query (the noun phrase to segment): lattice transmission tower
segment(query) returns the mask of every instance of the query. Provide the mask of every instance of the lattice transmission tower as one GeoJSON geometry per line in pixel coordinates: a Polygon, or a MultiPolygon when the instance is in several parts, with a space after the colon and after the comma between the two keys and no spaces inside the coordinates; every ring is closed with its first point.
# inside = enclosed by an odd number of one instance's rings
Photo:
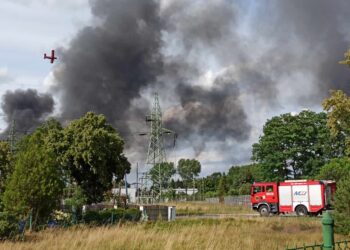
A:
{"type": "Polygon", "coordinates": [[[174,146],[177,134],[175,132],[170,130],[163,127],[162,118],[162,114],[159,102],[159,98],[158,93],[155,93],[153,100],[151,114],[146,117],[146,122],[150,124],[150,131],[147,133],[143,133],[140,135],[149,135],[149,142],[147,154],[147,158],[146,163],[149,167],[148,171],[145,172],[142,177],[141,183],[144,183],[142,190],[144,190],[144,193],[141,192],[141,200],[142,196],[149,199],[150,196],[153,196],[153,200],[155,199],[159,201],[161,199],[163,186],[162,185],[163,181],[162,178],[162,174],[161,163],[166,162],[166,154],[163,142],[163,136],[169,134],[173,134],[174,138],[174,146]],[[149,170],[156,166],[158,178],[152,181],[153,186],[153,190],[150,191],[148,186],[150,182],[150,177],[149,170]]]}

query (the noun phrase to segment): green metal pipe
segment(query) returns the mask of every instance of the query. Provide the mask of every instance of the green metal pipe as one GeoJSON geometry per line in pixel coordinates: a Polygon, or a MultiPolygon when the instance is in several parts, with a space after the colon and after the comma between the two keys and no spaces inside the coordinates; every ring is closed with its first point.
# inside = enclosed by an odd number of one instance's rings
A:
{"type": "Polygon", "coordinates": [[[32,213],[31,211],[29,218],[29,230],[32,231],[32,213]]]}
{"type": "Polygon", "coordinates": [[[322,219],[322,223],[323,239],[323,249],[326,250],[333,250],[334,248],[334,220],[331,215],[328,211],[326,211],[322,219]]]}

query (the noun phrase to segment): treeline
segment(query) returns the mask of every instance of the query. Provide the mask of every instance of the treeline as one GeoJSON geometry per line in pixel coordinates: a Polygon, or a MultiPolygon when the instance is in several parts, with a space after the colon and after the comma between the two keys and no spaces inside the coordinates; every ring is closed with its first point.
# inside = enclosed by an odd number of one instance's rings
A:
{"type": "MultiPolygon", "coordinates": [[[[350,109],[350,99],[340,91],[332,92],[331,97],[325,100],[323,104],[328,113],[324,112],[317,113],[309,110],[305,110],[297,114],[288,113],[273,117],[266,122],[263,128],[263,133],[260,137],[258,142],[253,145],[252,154],[253,165],[233,166],[225,173],[216,172],[202,178],[195,177],[200,173],[181,175],[182,179],[178,180],[171,179],[176,169],[169,163],[164,164],[169,166],[161,169],[169,169],[165,186],[171,188],[196,188],[199,192],[192,198],[199,199],[229,195],[249,195],[252,182],[271,181],[281,181],[291,179],[332,179],[339,182],[348,170],[349,152],[350,145],[346,129],[345,122],[350,126],[350,121],[338,122],[350,109]],[[343,113],[334,118],[334,111],[343,113]],[[337,105],[342,102],[341,110],[337,105]],[[337,130],[341,124],[343,130],[337,130]],[[343,103],[349,103],[347,107],[343,103]]],[[[190,169],[191,164],[183,164],[190,169]]],[[[181,171],[181,160],[178,167],[181,171]]],[[[154,174],[156,179],[159,174],[154,174]]]]}
{"type": "MultiPolygon", "coordinates": [[[[0,226],[0,239],[18,233],[18,222],[32,218],[32,226],[34,230],[40,225],[45,225],[50,220],[58,220],[57,215],[68,217],[73,220],[72,216],[84,219],[81,213],[83,205],[105,201],[109,202],[116,197],[110,194],[112,187],[124,181],[124,175],[130,173],[131,166],[124,154],[124,142],[118,133],[106,120],[104,116],[89,112],[82,117],[72,121],[64,128],[56,119],[50,119],[45,122],[32,133],[23,137],[11,147],[7,141],[0,141],[0,226]]],[[[161,187],[162,195],[173,196],[172,189],[174,181],[170,181],[176,172],[180,176],[182,185],[188,188],[201,171],[201,165],[196,159],[181,159],[175,168],[173,163],[163,163],[155,165],[150,171],[151,179],[153,183],[152,189],[159,192],[161,187]]]]}
{"type": "Polygon", "coordinates": [[[34,230],[39,224],[45,224],[53,215],[55,210],[65,209],[79,211],[82,205],[102,201],[106,192],[112,188],[112,182],[122,180],[125,174],[130,172],[130,164],[123,153],[124,142],[115,129],[108,123],[103,115],[98,115],[90,112],[79,119],[71,121],[64,129],[57,120],[51,119],[45,122],[31,134],[24,137],[17,142],[13,148],[6,142],[0,142],[0,202],[1,206],[0,223],[0,239],[11,233],[11,228],[14,224],[8,223],[16,218],[17,222],[31,217],[34,230]]]}
{"type": "Polygon", "coordinates": [[[214,197],[218,197],[228,195],[246,195],[250,194],[250,190],[251,184],[255,181],[262,181],[260,166],[256,164],[250,164],[252,165],[237,166],[233,166],[229,169],[228,173],[223,173],[217,172],[207,176],[201,179],[203,193],[205,198],[214,197]]]}
{"type": "MultiPolygon", "coordinates": [[[[215,173],[204,179],[213,195],[220,196],[227,194],[244,194],[249,193],[249,185],[255,181],[279,181],[291,179],[328,179],[337,181],[337,190],[335,196],[335,210],[334,214],[337,231],[346,234],[350,232],[350,108],[350,99],[342,90],[331,91],[331,96],[323,101],[322,105],[325,112],[317,113],[309,110],[305,110],[297,114],[288,113],[273,117],[266,122],[263,128],[263,132],[257,143],[253,145],[252,155],[253,165],[238,167],[232,167],[227,174],[215,173]]],[[[340,63],[350,65],[350,49],[345,55],[345,60],[340,63]]]]}

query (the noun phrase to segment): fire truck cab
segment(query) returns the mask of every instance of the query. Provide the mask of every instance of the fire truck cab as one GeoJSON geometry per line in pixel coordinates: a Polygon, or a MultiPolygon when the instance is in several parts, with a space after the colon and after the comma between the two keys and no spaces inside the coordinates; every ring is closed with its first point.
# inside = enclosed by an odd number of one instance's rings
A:
{"type": "Polygon", "coordinates": [[[332,204],[332,198],[336,188],[334,181],[295,180],[294,180],[293,181],[275,182],[268,182],[254,183],[251,189],[251,200],[252,208],[260,213],[261,216],[267,216],[270,214],[291,213],[296,212],[297,216],[316,215],[321,214],[323,210],[330,209],[332,204]]]}

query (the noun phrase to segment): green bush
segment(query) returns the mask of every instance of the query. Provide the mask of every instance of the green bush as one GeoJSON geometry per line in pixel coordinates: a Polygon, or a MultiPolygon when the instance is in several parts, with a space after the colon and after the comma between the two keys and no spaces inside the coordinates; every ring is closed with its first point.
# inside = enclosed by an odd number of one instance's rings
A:
{"type": "Polygon", "coordinates": [[[125,219],[128,220],[132,221],[136,221],[140,220],[141,216],[141,211],[138,210],[138,209],[132,208],[134,209],[129,209],[124,212],[126,212],[125,215],[125,219]]]}
{"type": "Polygon", "coordinates": [[[0,215],[0,239],[2,240],[12,238],[19,234],[19,230],[18,221],[16,217],[6,212],[1,212],[0,215]]]}
{"type": "Polygon", "coordinates": [[[218,195],[216,191],[209,191],[205,193],[205,197],[208,198],[217,197],[218,195]]]}
{"type": "Polygon", "coordinates": [[[114,221],[118,221],[122,219],[124,219],[125,215],[126,212],[124,212],[128,210],[122,209],[113,209],[112,211],[111,209],[111,214],[113,211],[114,217],[114,221]]]}
{"type": "MultiPolygon", "coordinates": [[[[112,212],[114,211],[110,210],[101,210],[103,211],[99,211],[99,220],[98,224],[107,224],[111,223],[112,218],[112,212]]],[[[114,215],[113,218],[114,216],[114,221],[116,220],[114,215]]]]}
{"type": "Polygon", "coordinates": [[[141,216],[141,212],[137,209],[107,209],[109,210],[95,211],[89,211],[84,214],[83,217],[84,222],[88,224],[92,224],[99,225],[108,224],[112,223],[112,213],[113,215],[113,223],[117,222],[121,220],[133,221],[137,221],[139,220],[141,216]]]}
{"type": "Polygon", "coordinates": [[[344,176],[344,177],[337,185],[337,190],[335,194],[335,209],[334,213],[335,225],[336,232],[343,234],[349,234],[350,232],[350,174],[348,174],[344,176]]]}
{"type": "Polygon", "coordinates": [[[97,224],[99,223],[101,219],[100,218],[100,213],[96,211],[86,211],[88,212],[84,213],[83,218],[84,222],[88,224],[97,224]]]}

